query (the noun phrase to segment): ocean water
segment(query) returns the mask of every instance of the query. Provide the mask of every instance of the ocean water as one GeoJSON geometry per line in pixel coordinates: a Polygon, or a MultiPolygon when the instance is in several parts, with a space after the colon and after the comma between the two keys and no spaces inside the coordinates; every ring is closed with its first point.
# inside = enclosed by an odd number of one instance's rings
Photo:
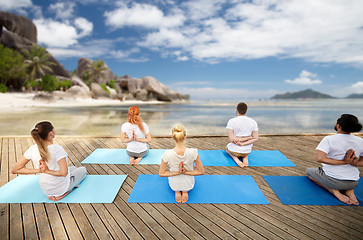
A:
{"type": "MultiPolygon", "coordinates": [[[[321,100],[261,101],[249,101],[247,115],[257,121],[260,134],[285,134],[308,133],[334,133],[333,128],[337,118],[344,113],[355,114],[363,123],[363,100],[331,99],[327,100],[321,100]]],[[[120,106],[85,107],[45,108],[39,108],[32,111],[7,113],[0,116],[0,135],[28,135],[36,123],[43,120],[50,120],[55,127],[57,134],[66,135],[119,136],[122,123],[127,122],[127,115],[128,105],[120,106]]],[[[172,126],[179,122],[186,127],[188,135],[227,135],[226,125],[229,119],[236,116],[236,101],[193,101],[189,103],[177,104],[173,103],[165,104],[145,104],[139,105],[141,112],[140,116],[148,125],[153,136],[170,136],[172,126]]]]}

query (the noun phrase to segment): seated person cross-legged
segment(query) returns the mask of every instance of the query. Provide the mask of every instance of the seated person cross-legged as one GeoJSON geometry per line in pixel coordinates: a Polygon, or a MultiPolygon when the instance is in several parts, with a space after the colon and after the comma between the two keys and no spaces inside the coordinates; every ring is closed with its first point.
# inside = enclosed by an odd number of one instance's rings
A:
{"type": "Polygon", "coordinates": [[[352,205],[360,205],[355,195],[354,190],[357,187],[360,176],[359,167],[363,166],[363,139],[357,136],[352,135],[351,133],[361,131],[362,127],[355,116],[348,114],[343,114],[337,121],[334,128],[337,132],[337,134],[324,137],[317,147],[317,151],[316,158],[317,162],[322,163],[322,167],[316,168],[307,168],[306,173],[310,180],[322,187],[326,189],[331,193],[339,200],[344,203],[352,205]]]}

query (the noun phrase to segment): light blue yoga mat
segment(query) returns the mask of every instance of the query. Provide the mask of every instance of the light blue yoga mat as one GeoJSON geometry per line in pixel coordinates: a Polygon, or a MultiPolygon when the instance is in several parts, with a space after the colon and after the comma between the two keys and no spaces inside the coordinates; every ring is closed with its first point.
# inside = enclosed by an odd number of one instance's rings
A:
{"type": "MultiPolygon", "coordinates": [[[[343,203],[336,198],[329,192],[323,188],[312,182],[308,177],[304,176],[262,176],[283,204],[288,205],[326,205],[330,206],[343,205],[348,205],[343,203]]],[[[362,207],[363,200],[363,182],[362,178],[359,182],[358,186],[355,190],[355,194],[362,207]]]]}
{"type": "MultiPolygon", "coordinates": [[[[263,167],[261,166],[270,167],[296,167],[288,158],[286,158],[283,154],[277,150],[253,150],[249,155],[249,166],[254,167],[263,167]]],[[[83,164],[129,164],[129,157],[126,153],[126,149],[107,149],[99,148],[92,152],[87,158],[82,161],[83,164]]],[[[198,153],[202,162],[204,166],[238,166],[228,154],[223,150],[198,150],[198,153]]],[[[139,164],[160,164],[163,155],[166,149],[150,149],[148,154],[143,158],[139,164]]]]}
{"type": "MultiPolygon", "coordinates": [[[[248,155],[249,163],[249,167],[295,167],[297,166],[293,163],[278,150],[254,150],[248,155]]],[[[202,161],[204,166],[238,166],[231,157],[227,154],[225,150],[217,150],[221,153],[214,158],[211,156],[202,161]]]]}
{"type": "MultiPolygon", "coordinates": [[[[78,188],[73,189],[67,196],[56,202],[65,203],[112,203],[127,176],[128,175],[87,175],[78,188]]],[[[47,196],[42,191],[39,184],[39,175],[20,175],[0,188],[0,203],[54,203],[54,201],[49,200],[47,196]]]]}
{"type": "MultiPolygon", "coordinates": [[[[90,154],[87,158],[82,161],[82,164],[130,164],[130,158],[127,154],[125,149],[110,149],[98,148],[90,154]]],[[[161,162],[162,156],[165,151],[165,149],[150,149],[147,155],[143,158],[139,164],[160,164],[161,162]]]]}
{"type": "MultiPolygon", "coordinates": [[[[212,204],[270,204],[267,200],[252,177],[249,175],[204,175],[195,177],[195,186],[189,193],[189,199],[187,203],[201,204],[199,203],[212,204]]],[[[170,189],[167,177],[161,177],[157,175],[139,175],[128,201],[128,203],[176,203],[175,198],[175,192],[170,189]]]]}

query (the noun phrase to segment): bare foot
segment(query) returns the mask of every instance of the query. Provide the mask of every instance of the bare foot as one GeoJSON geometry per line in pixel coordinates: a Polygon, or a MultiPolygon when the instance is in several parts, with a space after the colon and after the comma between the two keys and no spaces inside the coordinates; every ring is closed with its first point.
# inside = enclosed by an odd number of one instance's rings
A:
{"type": "Polygon", "coordinates": [[[182,203],[186,203],[188,200],[188,192],[182,192],[182,203]]]}
{"type": "Polygon", "coordinates": [[[135,161],[134,163],[135,159],[136,158],[130,157],[130,165],[133,165],[131,166],[135,165],[135,161]]]}
{"type": "Polygon", "coordinates": [[[246,167],[245,166],[238,158],[239,157],[234,156],[228,149],[226,151],[229,156],[234,160],[236,164],[242,168],[246,167]]]}
{"type": "Polygon", "coordinates": [[[242,168],[246,167],[244,163],[238,160],[238,163],[236,160],[237,165],[242,168]]]}
{"type": "Polygon", "coordinates": [[[344,203],[352,205],[353,203],[349,197],[341,193],[340,192],[339,190],[331,189],[330,188],[330,192],[340,201],[344,203]]]}
{"type": "Polygon", "coordinates": [[[348,190],[345,192],[345,196],[346,194],[351,201],[353,206],[354,205],[359,205],[359,203],[354,193],[354,189],[352,190],[348,190]]]}
{"type": "Polygon", "coordinates": [[[67,192],[62,195],[57,197],[53,196],[48,197],[48,199],[54,201],[58,201],[65,197],[68,193],[69,194],[70,191],[67,192]]]}
{"type": "Polygon", "coordinates": [[[248,156],[247,156],[243,158],[243,163],[245,167],[248,167],[249,163],[248,160],[248,156]]]}
{"type": "Polygon", "coordinates": [[[142,157],[140,157],[134,160],[134,165],[138,164],[142,159],[142,157]]]}
{"type": "Polygon", "coordinates": [[[175,194],[175,199],[177,203],[181,203],[182,201],[182,196],[180,191],[176,191],[175,194]]]}

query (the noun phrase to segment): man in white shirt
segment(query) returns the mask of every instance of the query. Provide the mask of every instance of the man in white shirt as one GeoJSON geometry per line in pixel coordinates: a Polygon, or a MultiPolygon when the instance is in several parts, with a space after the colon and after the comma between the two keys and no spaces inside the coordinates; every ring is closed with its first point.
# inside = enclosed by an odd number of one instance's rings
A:
{"type": "Polygon", "coordinates": [[[316,158],[317,162],[322,163],[322,167],[316,168],[307,168],[306,173],[310,180],[331,192],[335,197],[346,204],[355,205],[360,205],[354,193],[354,189],[357,187],[360,174],[358,167],[363,166],[363,139],[357,136],[352,135],[351,133],[361,131],[362,126],[354,115],[347,114],[343,114],[337,121],[334,129],[337,131],[337,134],[324,137],[317,147],[317,153],[316,158]]]}
{"type": "Polygon", "coordinates": [[[228,134],[230,142],[227,146],[226,151],[233,159],[237,165],[243,168],[248,166],[248,155],[251,151],[254,142],[258,141],[258,126],[255,120],[246,116],[247,109],[247,105],[242,102],[237,105],[237,109],[236,111],[237,117],[230,119],[227,124],[228,134]],[[242,157],[242,161],[238,159],[242,157]]]}

